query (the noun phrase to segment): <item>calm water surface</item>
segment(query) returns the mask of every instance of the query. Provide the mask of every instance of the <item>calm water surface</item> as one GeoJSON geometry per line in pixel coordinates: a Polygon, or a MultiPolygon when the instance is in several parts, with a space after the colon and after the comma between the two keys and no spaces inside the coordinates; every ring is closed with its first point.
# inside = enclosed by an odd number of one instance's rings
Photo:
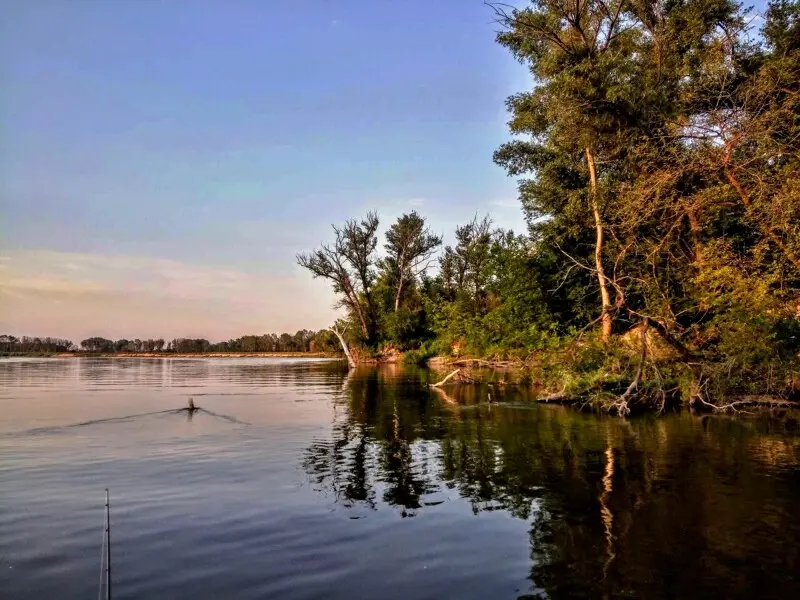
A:
{"type": "Polygon", "coordinates": [[[800,598],[800,437],[763,423],[681,415],[629,421],[586,415],[551,406],[532,406],[511,392],[492,391],[496,403],[487,403],[487,388],[459,388],[446,393],[425,389],[426,372],[399,368],[359,370],[348,375],[337,362],[277,359],[14,359],[0,361],[0,598],[91,598],[97,595],[105,486],[111,488],[115,598],[439,599],[444,598],[800,598]],[[184,406],[190,396],[207,411],[193,415],[165,411],[184,406]]]}

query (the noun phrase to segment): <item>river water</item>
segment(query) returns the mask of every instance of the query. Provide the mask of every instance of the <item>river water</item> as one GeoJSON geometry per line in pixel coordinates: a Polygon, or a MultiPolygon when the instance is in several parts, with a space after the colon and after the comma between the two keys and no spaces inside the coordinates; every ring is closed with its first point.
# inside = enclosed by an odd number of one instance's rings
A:
{"type": "Polygon", "coordinates": [[[91,598],[98,594],[105,487],[112,497],[112,569],[114,598],[256,599],[627,598],[800,598],[800,437],[783,427],[759,421],[674,415],[626,421],[583,414],[556,406],[533,406],[515,391],[473,386],[438,392],[425,388],[428,372],[397,367],[346,372],[338,361],[262,359],[12,359],[0,361],[0,599],[91,598]],[[193,415],[169,410],[185,406],[189,396],[202,409],[193,415]]]}

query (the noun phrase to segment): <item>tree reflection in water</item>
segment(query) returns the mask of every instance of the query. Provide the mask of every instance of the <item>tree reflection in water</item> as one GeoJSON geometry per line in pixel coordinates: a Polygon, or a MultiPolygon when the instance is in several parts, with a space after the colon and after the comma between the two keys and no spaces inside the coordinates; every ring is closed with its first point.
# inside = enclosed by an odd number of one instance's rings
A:
{"type": "Polygon", "coordinates": [[[513,391],[492,392],[502,401],[495,405],[485,402],[487,390],[479,386],[450,387],[442,393],[423,386],[424,372],[397,369],[363,369],[347,376],[341,395],[334,400],[334,420],[329,438],[316,440],[305,452],[303,465],[315,488],[343,507],[376,510],[389,506],[411,518],[421,510],[432,510],[454,490],[475,512],[502,510],[530,523],[531,581],[551,598],[614,597],[655,598],[800,598],[800,524],[796,502],[800,494],[800,440],[763,423],[704,418],[682,415],[630,421],[583,414],[562,407],[525,405],[513,391]]]}

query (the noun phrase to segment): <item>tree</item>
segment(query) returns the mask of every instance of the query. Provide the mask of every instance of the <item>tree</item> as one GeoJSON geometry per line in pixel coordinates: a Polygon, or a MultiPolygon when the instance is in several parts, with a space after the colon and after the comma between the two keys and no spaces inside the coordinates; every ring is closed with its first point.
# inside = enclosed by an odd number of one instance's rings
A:
{"type": "Polygon", "coordinates": [[[293,350],[294,345],[294,341],[293,336],[287,333],[282,333],[279,339],[279,352],[289,352],[293,350]]]}
{"type": "Polygon", "coordinates": [[[494,157],[512,175],[533,174],[533,178],[520,184],[521,199],[535,230],[562,228],[563,240],[581,243],[579,229],[593,228],[594,246],[591,256],[580,247],[559,245],[559,251],[568,254],[571,263],[591,269],[596,279],[601,308],[602,338],[607,340],[612,333],[614,315],[626,301],[624,291],[609,268],[620,264],[633,240],[621,240],[614,230],[614,216],[631,212],[625,198],[628,181],[653,167],[644,159],[660,158],[651,150],[655,141],[667,136],[667,124],[676,119],[693,119],[687,100],[694,82],[703,77],[721,45],[742,27],[736,5],[726,0],[696,0],[689,2],[610,0],[556,2],[552,0],[532,0],[528,8],[508,11],[497,5],[495,11],[504,28],[497,40],[529,67],[536,83],[535,90],[510,97],[511,133],[529,136],[503,145],[494,157]],[[551,225],[542,224],[542,217],[556,221],[551,225]],[[609,236],[617,247],[609,253],[609,236]],[[612,291],[618,296],[612,305],[612,291]]]}
{"type": "Polygon", "coordinates": [[[299,265],[311,271],[315,278],[320,277],[328,279],[332,282],[334,292],[340,295],[339,305],[345,307],[353,318],[359,323],[362,335],[367,344],[372,344],[376,341],[377,331],[377,313],[372,289],[375,278],[375,251],[377,244],[377,230],[379,223],[377,213],[370,211],[362,221],[349,220],[341,227],[332,226],[334,231],[335,239],[332,245],[324,245],[310,253],[297,255],[297,260],[299,265]]]}
{"type": "MultiPolygon", "coordinates": [[[[515,141],[501,147],[494,158],[514,175],[535,169],[544,160],[561,154],[561,161],[571,162],[570,170],[577,171],[585,181],[583,193],[572,194],[572,203],[588,201],[595,232],[594,265],[600,295],[603,338],[607,340],[613,329],[609,284],[604,267],[605,231],[602,210],[607,194],[603,187],[603,174],[598,175],[598,161],[602,165],[619,150],[611,138],[625,128],[631,112],[624,83],[610,75],[623,69],[633,50],[633,35],[626,18],[628,3],[624,0],[600,0],[596,2],[533,0],[528,8],[507,12],[499,5],[494,6],[498,20],[507,29],[498,35],[498,42],[509,48],[517,59],[528,64],[538,86],[533,91],[512,96],[507,103],[513,115],[510,125],[512,133],[531,135],[532,142],[515,141]],[[585,171],[577,168],[580,155],[585,159],[585,171]]],[[[542,213],[543,203],[535,198],[528,200],[532,213],[542,213]]]]}
{"type": "Polygon", "coordinates": [[[329,330],[322,330],[313,334],[313,336],[309,343],[309,352],[335,352],[340,345],[336,336],[332,330],[328,329],[329,330]]]}
{"type": "Polygon", "coordinates": [[[769,5],[763,30],[765,46],[756,50],[740,42],[724,45],[709,69],[709,74],[701,80],[693,91],[698,110],[689,124],[678,131],[681,139],[692,144],[695,150],[684,164],[685,170],[698,172],[718,186],[719,193],[707,197],[701,205],[703,211],[714,210],[724,203],[741,203],[741,219],[757,230],[767,245],[800,274],[800,192],[795,175],[800,164],[800,1],[779,0],[769,5]]]}
{"type": "Polygon", "coordinates": [[[92,337],[81,341],[80,346],[84,351],[98,353],[107,353],[114,352],[115,348],[115,344],[114,341],[100,337],[92,337]]]}
{"type": "Polygon", "coordinates": [[[394,286],[394,312],[399,311],[403,294],[407,287],[415,284],[420,276],[424,275],[430,265],[431,259],[442,242],[442,238],[432,233],[430,229],[425,226],[425,219],[412,210],[411,214],[403,214],[387,231],[385,249],[387,254],[382,263],[382,268],[394,286]]]}
{"type": "Polygon", "coordinates": [[[18,343],[18,340],[14,335],[4,334],[0,336],[0,350],[7,352],[17,351],[15,349],[18,343]]]}
{"type": "Polygon", "coordinates": [[[488,277],[487,266],[489,261],[492,239],[492,222],[488,215],[479,220],[477,214],[470,223],[457,227],[455,232],[456,242],[455,247],[447,246],[440,260],[440,271],[445,289],[451,292],[454,298],[460,295],[469,299],[473,306],[475,311],[480,312],[485,294],[485,288],[488,277]]]}

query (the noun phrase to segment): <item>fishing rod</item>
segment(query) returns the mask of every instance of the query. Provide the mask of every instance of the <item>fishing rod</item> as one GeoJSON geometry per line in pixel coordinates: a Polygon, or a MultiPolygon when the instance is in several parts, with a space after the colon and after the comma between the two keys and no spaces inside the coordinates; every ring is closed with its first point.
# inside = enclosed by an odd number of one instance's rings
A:
{"type": "Polygon", "coordinates": [[[111,548],[110,525],[110,510],[109,491],[106,487],[105,494],[105,515],[103,537],[101,548],[101,568],[99,585],[98,590],[98,600],[102,600],[103,596],[103,584],[105,579],[105,600],[111,600],[111,548]]]}
{"type": "Polygon", "coordinates": [[[109,491],[107,487],[105,491],[106,495],[105,511],[106,521],[106,600],[111,600],[111,543],[110,520],[110,512],[109,491]]]}

